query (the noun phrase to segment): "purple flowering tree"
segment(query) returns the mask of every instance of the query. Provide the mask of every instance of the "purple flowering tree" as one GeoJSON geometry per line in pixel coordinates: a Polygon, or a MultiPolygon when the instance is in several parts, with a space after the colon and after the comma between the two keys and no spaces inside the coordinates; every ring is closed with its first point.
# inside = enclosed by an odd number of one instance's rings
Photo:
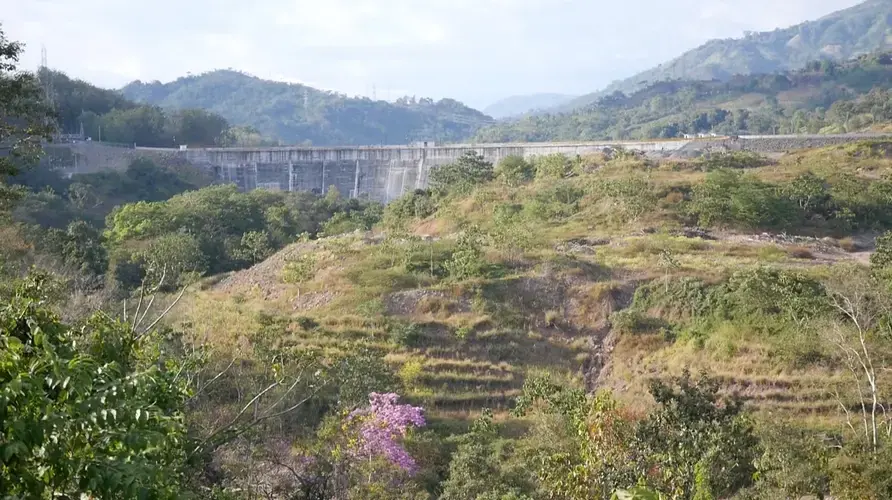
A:
{"type": "Polygon", "coordinates": [[[359,435],[353,451],[355,457],[370,461],[375,458],[383,458],[411,475],[417,472],[418,467],[415,461],[400,443],[410,427],[424,427],[426,423],[423,413],[424,408],[398,404],[399,395],[392,393],[371,393],[369,397],[370,407],[356,410],[349,415],[348,420],[359,424],[359,435]]]}

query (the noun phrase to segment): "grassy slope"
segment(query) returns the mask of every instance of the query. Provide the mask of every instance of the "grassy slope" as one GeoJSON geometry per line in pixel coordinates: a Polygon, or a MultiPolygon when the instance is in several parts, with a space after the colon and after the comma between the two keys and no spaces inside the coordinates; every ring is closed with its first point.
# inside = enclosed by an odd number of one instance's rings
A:
{"type": "MultiPolygon", "coordinates": [[[[437,268],[454,245],[454,229],[474,223],[493,230],[493,207],[503,201],[527,202],[552,183],[543,182],[512,189],[497,183],[482,186],[469,198],[453,201],[433,218],[413,225],[415,231],[432,239],[411,244],[381,235],[352,235],[292,245],[265,262],[237,274],[205,280],[201,289],[188,295],[174,320],[193,324],[195,333],[216,345],[251,352],[249,336],[273,316],[281,321],[281,342],[338,351],[368,346],[380,348],[405,385],[405,393],[438,416],[461,420],[487,406],[505,410],[530,371],[547,370],[575,383],[615,388],[629,403],[645,405],[646,378],[680,372],[684,367],[703,368],[725,379],[729,390],[739,390],[757,409],[824,420],[835,415],[835,402],[826,390],[842,376],[836,365],[791,363],[776,354],[807,339],[772,338],[741,325],[721,324],[705,342],[667,341],[660,332],[629,334],[610,329],[609,314],[629,305],[634,289],[655,280],[673,281],[685,276],[717,282],[734,271],[764,264],[797,269],[820,276],[830,265],[844,261],[865,262],[868,252],[848,253],[833,239],[776,243],[733,232],[715,231],[712,240],[681,235],[676,189],[696,182],[705,175],[682,162],[649,167],[637,161],[615,160],[577,179],[578,185],[647,172],[659,196],[657,205],[635,220],[619,221],[615,204],[588,191],[577,214],[561,222],[538,222],[526,227],[534,246],[517,257],[489,247],[486,256],[490,268],[486,277],[454,283],[438,277],[437,268]],[[300,286],[282,282],[287,262],[306,254],[316,255],[316,276],[300,286]],[[393,343],[387,329],[395,320],[420,324],[423,334],[411,348],[393,343]],[[662,265],[661,255],[668,249],[678,264],[670,269],[662,265]],[[411,255],[409,266],[399,265],[406,255],[411,255]]],[[[892,159],[854,155],[852,146],[796,153],[754,173],[771,181],[789,179],[809,169],[817,174],[844,171],[870,177],[892,172],[892,159]]],[[[648,313],[660,321],[674,321],[670,312],[655,310],[648,313]]]]}

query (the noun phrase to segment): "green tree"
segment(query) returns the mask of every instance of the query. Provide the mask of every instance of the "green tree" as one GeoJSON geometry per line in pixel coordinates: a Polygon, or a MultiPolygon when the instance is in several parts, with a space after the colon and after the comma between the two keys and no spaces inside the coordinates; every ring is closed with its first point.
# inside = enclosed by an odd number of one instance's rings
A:
{"type": "Polygon", "coordinates": [[[527,161],[521,156],[512,155],[504,158],[496,165],[494,172],[496,177],[509,186],[518,186],[533,179],[536,174],[536,169],[534,165],[527,161]]]}
{"type": "Polygon", "coordinates": [[[492,180],[494,171],[492,163],[485,160],[483,156],[472,151],[468,151],[452,164],[444,165],[432,170],[430,176],[430,185],[432,190],[442,196],[448,194],[455,194],[464,195],[469,193],[480,184],[492,180]]]}
{"type": "Polygon", "coordinates": [[[450,278],[458,281],[479,276],[483,271],[485,264],[483,248],[483,241],[484,237],[477,227],[473,227],[459,234],[455,249],[452,253],[451,257],[445,264],[445,266],[450,278]]]}
{"type": "Polygon", "coordinates": [[[533,489],[524,474],[506,470],[506,465],[510,461],[512,452],[511,446],[500,440],[498,434],[499,430],[493,421],[492,412],[487,409],[473,423],[469,433],[462,436],[458,441],[458,447],[450,462],[448,478],[443,484],[442,500],[484,499],[499,500],[519,500],[532,498],[527,494],[533,489]]]}
{"type": "Polygon", "coordinates": [[[241,243],[239,251],[239,257],[253,264],[262,261],[271,255],[273,250],[269,235],[266,231],[251,231],[244,234],[241,239],[241,243]]]}
{"type": "Polygon", "coordinates": [[[651,382],[650,393],[660,407],[637,426],[635,444],[642,457],[640,473],[643,478],[649,471],[658,471],[649,480],[657,490],[678,498],[724,498],[753,483],[754,463],[758,453],[759,442],[750,423],[742,414],[743,404],[739,399],[719,397],[719,382],[704,376],[695,381],[686,371],[682,376],[674,379],[670,384],[657,380],[651,382]]]}
{"type": "Polygon", "coordinates": [[[191,396],[186,377],[181,377],[184,362],[170,356],[160,337],[150,333],[139,338],[129,326],[98,313],[79,328],[66,325],[49,311],[46,296],[50,282],[46,276],[32,275],[18,287],[14,297],[0,309],[0,464],[0,493],[11,498],[77,498],[84,494],[99,498],[184,498],[189,466],[186,450],[188,438],[184,415],[185,401],[191,396]]]}
{"type": "Polygon", "coordinates": [[[0,118],[0,144],[3,152],[0,156],[0,181],[3,176],[17,174],[21,167],[37,160],[42,152],[41,141],[49,139],[54,129],[52,111],[42,100],[39,82],[33,74],[17,71],[17,63],[24,48],[22,44],[8,39],[0,28],[0,118]]]}
{"type": "Polygon", "coordinates": [[[171,233],[158,237],[150,242],[147,249],[140,254],[145,266],[148,280],[151,285],[162,285],[166,289],[185,285],[196,276],[204,275],[208,268],[207,257],[202,251],[199,241],[192,235],[184,233],[171,233]]]}

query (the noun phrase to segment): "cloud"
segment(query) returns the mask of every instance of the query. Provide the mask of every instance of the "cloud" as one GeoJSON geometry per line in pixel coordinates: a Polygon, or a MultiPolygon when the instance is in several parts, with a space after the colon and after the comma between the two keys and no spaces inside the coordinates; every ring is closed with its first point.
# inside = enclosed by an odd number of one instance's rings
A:
{"type": "Polygon", "coordinates": [[[543,91],[581,93],[596,90],[609,82],[664,61],[711,38],[740,36],[744,30],[763,30],[786,26],[856,4],[858,0],[626,0],[622,2],[583,0],[317,0],[91,0],[0,0],[0,5],[12,3],[12,8],[1,8],[3,28],[9,37],[29,44],[22,66],[36,69],[40,59],[40,45],[46,45],[51,66],[106,87],[119,87],[134,79],[169,81],[185,74],[232,67],[261,77],[303,82],[349,94],[366,94],[376,85],[380,97],[404,88],[419,96],[452,97],[480,106],[505,95],[543,91]]]}

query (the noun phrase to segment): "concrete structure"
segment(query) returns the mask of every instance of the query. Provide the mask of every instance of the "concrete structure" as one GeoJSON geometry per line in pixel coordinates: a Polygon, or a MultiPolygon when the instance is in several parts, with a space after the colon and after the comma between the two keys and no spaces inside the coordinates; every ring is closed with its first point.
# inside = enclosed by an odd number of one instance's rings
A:
{"type": "Polygon", "coordinates": [[[85,172],[111,168],[123,168],[137,157],[149,157],[168,165],[190,164],[212,170],[221,181],[234,183],[244,190],[260,189],[323,192],[333,185],[342,195],[353,197],[366,196],[375,200],[388,202],[411,190],[427,187],[431,170],[454,161],[468,151],[474,151],[493,163],[513,154],[527,158],[551,154],[584,155],[619,148],[639,151],[652,156],[667,157],[692,157],[711,150],[750,150],[762,153],[783,152],[796,149],[826,146],[885,136],[879,135],[818,135],[814,136],[748,136],[656,141],[616,142],[469,144],[437,145],[421,143],[405,146],[305,147],[171,149],[106,147],[94,142],[53,146],[71,149],[75,171],[85,172]]]}

